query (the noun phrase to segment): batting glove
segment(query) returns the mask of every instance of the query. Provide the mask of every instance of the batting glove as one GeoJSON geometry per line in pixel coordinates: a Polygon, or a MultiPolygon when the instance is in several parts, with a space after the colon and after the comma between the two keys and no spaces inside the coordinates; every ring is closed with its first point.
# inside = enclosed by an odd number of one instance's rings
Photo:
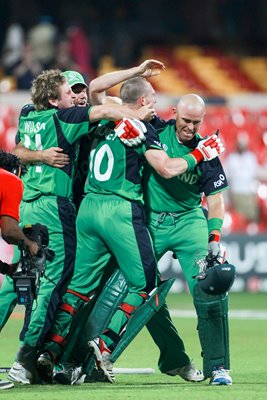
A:
{"type": "Polygon", "coordinates": [[[221,140],[216,134],[215,134],[210,137],[204,139],[199,142],[195,150],[194,149],[191,153],[196,159],[198,164],[201,161],[209,161],[215,158],[219,155],[223,153],[225,149],[221,140]]]}
{"type": "Polygon", "coordinates": [[[146,139],[144,133],[148,132],[147,131],[145,124],[139,120],[135,119],[132,119],[124,118],[116,125],[115,129],[115,133],[125,145],[130,147],[139,145],[140,144],[146,139]]]}
{"type": "Polygon", "coordinates": [[[208,251],[211,255],[217,259],[217,261],[221,263],[221,264],[225,262],[226,254],[226,248],[222,245],[220,243],[220,235],[218,234],[210,234],[209,239],[208,247],[208,251]]]}

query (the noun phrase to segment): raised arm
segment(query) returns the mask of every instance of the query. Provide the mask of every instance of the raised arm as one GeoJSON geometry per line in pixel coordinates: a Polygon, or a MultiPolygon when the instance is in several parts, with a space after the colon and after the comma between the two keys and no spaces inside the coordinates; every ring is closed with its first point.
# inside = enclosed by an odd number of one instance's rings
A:
{"type": "Polygon", "coordinates": [[[163,63],[156,60],[151,59],[145,61],[138,66],[123,70],[115,71],[108,73],[96,78],[90,82],[89,89],[89,97],[91,105],[97,105],[102,104],[103,99],[106,95],[105,91],[118,84],[128,79],[138,76],[146,77],[150,77],[158,75],[165,67],[163,63]]]}
{"type": "Polygon", "coordinates": [[[102,119],[107,119],[116,121],[121,119],[125,117],[127,118],[145,120],[150,120],[155,114],[155,109],[150,105],[144,106],[138,109],[134,109],[129,107],[125,105],[113,104],[106,104],[104,105],[92,106],[89,116],[90,121],[93,122],[98,121],[102,119]]]}

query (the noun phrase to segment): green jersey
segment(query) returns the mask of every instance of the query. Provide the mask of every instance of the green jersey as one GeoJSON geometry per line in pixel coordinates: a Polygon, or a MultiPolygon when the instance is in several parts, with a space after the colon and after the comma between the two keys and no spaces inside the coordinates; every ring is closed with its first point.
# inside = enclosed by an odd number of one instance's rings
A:
{"type": "MultiPolygon", "coordinates": [[[[23,108],[20,116],[19,127],[19,137],[24,147],[33,150],[44,150],[53,147],[58,147],[62,148],[64,153],[68,154],[70,158],[70,163],[63,168],[55,168],[45,164],[33,165],[29,166],[27,172],[23,177],[24,189],[23,201],[31,201],[43,195],[51,195],[72,198],[72,188],[78,149],[78,142],[81,137],[89,133],[89,119],[90,107],[75,107],[60,110],[52,109],[37,112],[31,104],[23,108]]],[[[96,124],[90,124],[91,130],[96,124]]]]}
{"type": "Polygon", "coordinates": [[[89,172],[85,188],[86,193],[91,192],[105,194],[114,194],[129,200],[143,203],[142,177],[144,165],[146,161],[144,155],[147,150],[152,149],[162,149],[158,136],[153,128],[150,124],[146,124],[147,129],[146,140],[142,145],[132,148],[123,145],[115,133],[113,123],[108,123],[101,127],[101,133],[97,130],[95,134],[96,136],[91,149],[89,164],[89,172]]]}
{"type": "MultiPolygon", "coordinates": [[[[228,186],[226,177],[218,156],[214,160],[207,162],[202,162],[196,166],[193,170],[187,171],[176,177],[169,179],[165,179],[161,177],[147,164],[144,174],[144,194],[146,206],[148,210],[158,213],[164,212],[181,213],[186,212],[196,207],[200,207],[203,193],[207,196],[222,190],[228,186]]],[[[184,145],[178,141],[176,134],[175,120],[164,122],[159,120],[154,123],[155,129],[159,132],[159,136],[164,149],[170,157],[181,157],[191,152],[197,145],[198,141],[202,139],[198,133],[190,145],[190,147],[184,145]]]]}

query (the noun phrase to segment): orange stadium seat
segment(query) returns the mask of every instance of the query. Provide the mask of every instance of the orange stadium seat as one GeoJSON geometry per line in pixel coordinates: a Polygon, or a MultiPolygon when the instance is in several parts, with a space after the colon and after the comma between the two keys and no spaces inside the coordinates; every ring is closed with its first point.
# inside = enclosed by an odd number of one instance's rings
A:
{"type": "Polygon", "coordinates": [[[238,56],[234,57],[223,53],[220,49],[213,47],[205,47],[189,45],[187,46],[149,46],[144,49],[142,54],[142,58],[157,58],[165,63],[171,77],[171,84],[167,85],[161,85],[160,89],[166,93],[172,94],[176,88],[180,90],[182,94],[187,90],[197,91],[203,95],[230,95],[240,93],[259,93],[267,91],[267,59],[263,57],[244,57],[238,56]],[[174,83],[177,79],[177,85],[174,83]]]}

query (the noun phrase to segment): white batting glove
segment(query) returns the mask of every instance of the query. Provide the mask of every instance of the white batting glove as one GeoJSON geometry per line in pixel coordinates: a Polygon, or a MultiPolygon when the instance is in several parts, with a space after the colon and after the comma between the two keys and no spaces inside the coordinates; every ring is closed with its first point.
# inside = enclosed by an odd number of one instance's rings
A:
{"type": "Polygon", "coordinates": [[[215,158],[219,155],[223,153],[225,149],[221,140],[218,136],[214,134],[210,137],[201,140],[198,144],[195,150],[194,150],[190,153],[196,158],[197,162],[204,161],[209,161],[215,158]]]}
{"type": "Polygon", "coordinates": [[[146,139],[144,133],[148,132],[147,131],[145,124],[139,120],[135,119],[123,118],[117,125],[115,128],[115,132],[116,134],[125,145],[130,147],[139,145],[140,144],[146,139]]]}
{"type": "Polygon", "coordinates": [[[220,240],[220,235],[212,234],[211,234],[209,238],[208,248],[208,252],[212,254],[212,256],[216,257],[219,263],[223,264],[225,262],[226,256],[226,250],[225,246],[221,245],[220,240]]]}

